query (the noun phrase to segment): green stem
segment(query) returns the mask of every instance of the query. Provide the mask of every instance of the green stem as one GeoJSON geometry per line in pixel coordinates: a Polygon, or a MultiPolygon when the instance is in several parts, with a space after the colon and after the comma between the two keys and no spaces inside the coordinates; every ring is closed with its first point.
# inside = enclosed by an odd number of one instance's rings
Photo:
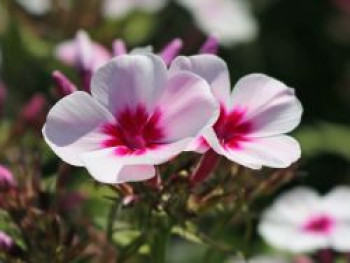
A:
{"type": "Polygon", "coordinates": [[[107,220],[106,234],[108,241],[112,241],[114,229],[114,224],[116,216],[120,208],[120,204],[116,201],[114,201],[114,202],[111,206],[111,207],[107,220]]]}
{"type": "Polygon", "coordinates": [[[172,229],[171,223],[166,220],[165,218],[159,217],[156,215],[155,221],[153,226],[151,240],[151,249],[150,254],[152,263],[165,263],[166,261],[167,250],[168,244],[171,234],[171,227],[172,229]]]}

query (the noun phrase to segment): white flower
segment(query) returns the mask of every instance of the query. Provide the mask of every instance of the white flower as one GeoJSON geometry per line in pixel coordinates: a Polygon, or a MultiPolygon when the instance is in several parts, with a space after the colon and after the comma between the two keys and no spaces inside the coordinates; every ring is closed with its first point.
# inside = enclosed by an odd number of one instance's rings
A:
{"type": "Polygon", "coordinates": [[[121,18],[127,15],[131,12],[135,10],[142,10],[142,11],[151,13],[159,11],[161,9],[167,4],[168,0],[105,0],[104,3],[102,13],[103,11],[104,16],[111,18],[121,18]]]}
{"type": "Polygon", "coordinates": [[[92,79],[91,90],[91,95],[85,92],[76,91],[60,100],[49,112],[46,123],[43,129],[43,134],[46,141],[56,154],[66,162],[76,166],[85,166],[93,177],[98,181],[105,183],[118,183],[147,180],[155,175],[155,166],[170,160],[185,150],[190,142],[216,121],[219,111],[218,106],[210,91],[208,84],[201,77],[189,72],[178,72],[174,74],[169,73],[163,60],[158,55],[122,55],[115,58],[97,70],[92,79]]]}
{"type": "Polygon", "coordinates": [[[177,57],[169,69],[174,72],[185,70],[190,71],[204,78],[210,84],[212,92],[221,107],[220,116],[213,128],[208,129],[202,137],[198,138],[192,147],[201,153],[211,148],[218,154],[223,156],[232,161],[253,169],[259,169],[264,166],[276,168],[286,168],[300,158],[301,152],[298,142],[290,136],[284,135],[292,130],[301,122],[302,107],[293,90],[277,80],[262,74],[251,74],[244,77],[238,82],[231,93],[229,73],[226,63],[217,56],[207,54],[188,57],[177,57]]]}
{"type": "Polygon", "coordinates": [[[65,41],[57,45],[54,52],[55,57],[64,63],[71,66],[75,66],[83,70],[94,71],[98,69],[102,65],[106,63],[111,57],[109,51],[104,47],[98,43],[92,41],[90,37],[87,32],[83,30],[79,30],[76,35],[75,39],[65,41]]]}
{"type": "Polygon", "coordinates": [[[257,22],[254,18],[249,6],[246,0],[177,0],[192,13],[197,24],[206,34],[216,36],[222,44],[230,45],[242,42],[253,41],[257,34],[258,30],[257,22]]]}
{"type": "Polygon", "coordinates": [[[259,227],[259,231],[261,235],[271,246],[297,253],[313,251],[321,249],[330,248],[342,252],[350,252],[350,187],[338,187],[325,196],[321,197],[311,189],[300,187],[282,195],[264,214],[259,227]]]}

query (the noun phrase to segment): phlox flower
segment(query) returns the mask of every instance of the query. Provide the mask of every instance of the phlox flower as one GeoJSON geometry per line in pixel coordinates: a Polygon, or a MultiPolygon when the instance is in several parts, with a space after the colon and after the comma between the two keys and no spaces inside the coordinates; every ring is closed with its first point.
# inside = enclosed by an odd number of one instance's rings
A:
{"type": "Polygon", "coordinates": [[[168,2],[168,0],[104,0],[102,12],[105,17],[112,18],[122,18],[126,16],[130,13],[135,10],[140,10],[149,13],[153,13],[158,11],[162,9],[168,2]]]}
{"type": "Polygon", "coordinates": [[[44,138],[55,153],[64,161],[74,166],[85,166],[93,177],[98,181],[105,183],[119,183],[145,180],[151,178],[155,175],[155,166],[166,162],[185,150],[189,143],[206,129],[214,124],[219,114],[219,108],[210,91],[210,87],[203,79],[192,73],[180,71],[170,74],[164,62],[159,56],[148,54],[146,55],[122,55],[115,58],[97,70],[92,77],[91,95],[85,92],[76,91],[60,100],[49,112],[43,131],[44,138]]]}
{"type": "Polygon", "coordinates": [[[220,104],[220,116],[216,123],[191,145],[191,148],[203,153],[212,148],[217,154],[222,155],[232,161],[252,169],[259,169],[264,166],[276,168],[283,168],[287,167],[297,160],[301,154],[300,147],[297,141],[291,137],[283,134],[294,129],[299,123],[301,119],[302,107],[293,90],[277,80],[262,74],[251,74],[240,79],[231,93],[229,74],[226,63],[217,56],[204,54],[190,57],[180,57],[176,58],[170,68],[173,73],[184,70],[190,71],[204,78],[210,84],[213,95],[220,104]]]}
{"type": "Polygon", "coordinates": [[[322,197],[312,190],[307,188],[301,187],[292,190],[279,197],[271,207],[267,209],[262,218],[259,227],[259,232],[264,239],[272,246],[281,249],[296,253],[305,252],[310,252],[322,249],[330,248],[340,252],[350,252],[350,188],[341,186],[336,188],[326,195],[322,197]]]}
{"type": "Polygon", "coordinates": [[[50,11],[51,7],[51,1],[49,0],[17,0],[18,3],[27,11],[32,14],[37,15],[42,15],[50,11]]]}
{"type": "Polygon", "coordinates": [[[230,45],[254,40],[257,34],[258,30],[257,22],[254,18],[249,6],[245,0],[179,0],[177,1],[192,13],[196,23],[200,29],[209,35],[215,35],[222,44],[230,45]]]}
{"type": "Polygon", "coordinates": [[[109,51],[103,46],[98,43],[92,41],[88,34],[85,31],[81,30],[77,32],[75,39],[65,41],[61,43],[56,47],[55,52],[55,57],[62,62],[70,66],[76,67],[84,71],[94,71],[107,62],[111,57],[109,51]]]}

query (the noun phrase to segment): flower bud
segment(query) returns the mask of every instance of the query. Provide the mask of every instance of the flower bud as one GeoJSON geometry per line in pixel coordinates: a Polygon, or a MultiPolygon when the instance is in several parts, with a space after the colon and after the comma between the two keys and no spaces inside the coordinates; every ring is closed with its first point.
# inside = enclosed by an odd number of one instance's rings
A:
{"type": "Polygon", "coordinates": [[[52,77],[56,84],[56,89],[59,96],[63,97],[72,93],[77,90],[76,86],[62,73],[59,71],[57,70],[53,72],[52,77]]]}
{"type": "Polygon", "coordinates": [[[14,243],[12,238],[6,234],[4,232],[0,231],[0,251],[7,252],[11,250],[14,246],[14,243]]]}
{"type": "Polygon", "coordinates": [[[12,172],[7,168],[4,166],[0,165],[0,191],[6,191],[12,188],[17,186],[17,183],[13,176],[12,172]]]}

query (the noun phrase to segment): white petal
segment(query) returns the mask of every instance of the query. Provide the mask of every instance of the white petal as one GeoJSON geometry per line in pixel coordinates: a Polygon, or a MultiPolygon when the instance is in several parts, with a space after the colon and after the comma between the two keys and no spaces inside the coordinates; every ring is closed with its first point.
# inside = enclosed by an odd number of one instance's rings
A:
{"type": "Polygon", "coordinates": [[[240,155],[243,153],[250,156],[263,166],[275,168],[285,168],[289,166],[295,162],[299,159],[301,155],[301,151],[299,143],[293,138],[285,135],[276,136],[263,138],[255,138],[251,141],[245,142],[242,143],[242,148],[238,149],[229,150],[231,154],[240,155]]]}
{"type": "Polygon", "coordinates": [[[297,187],[281,195],[273,204],[264,214],[263,220],[269,221],[284,222],[287,224],[298,226],[303,226],[307,220],[315,214],[318,210],[322,203],[322,198],[316,192],[311,189],[304,187],[297,187]]]}
{"type": "Polygon", "coordinates": [[[154,109],[155,103],[159,98],[165,87],[167,74],[166,67],[162,59],[154,55],[149,54],[147,55],[123,55],[115,58],[97,70],[92,79],[92,85],[91,90],[92,96],[98,100],[110,110],[114,115],[127,108],[133,109],[139,106],[143,106],[150,114],[154,109]]]}
{"type": "MultiPolygon", "coordinates": [[[[331,241],[332,248],[340,252],[349,252],[350,250],[350,222],[348,221],[346,222],[342,222],[338,223],[332,234],[331,241]]],[[[346,202],[345,200],[342,202],[346,202]]]]}
{"type": "Polygon", "coordinates": [[[104,2],[102,12],[105,17],[112,18],[121,18],[125,16],[130,12],[132,11],[135,5],[133,1],[117,0],[104,0],[104,2]]]}
{"type": "Polygon", "coordinates": [[[221,43],[228,45],[236,44],[240,42],[251,41],[256,37],[258,30],[257,23],[252,14],[249,6],[246,1],[242,0],[177,0],[191,11],[198,25],[206,34],[215,36],[219,39],[221,43]]]}
{"type": "Polygon", "coordinates": [[[344,221],[350,221],[350,187],[346,186],[338,186],[324,197],[323,204],[324,210],[332,215],[339,220],[344,221]]]}
{"type": "Polygon", "coordinates": [[[181,56],[176,58],[170,67],[170,71],[174,72],[182,70],[190,71],[200,76],[206,80],[209,84],[213,93],[215,98],[222,104],[227,107],[229,107],[230,99],[229,101],[231,87],[230,86],[230,81],[229,72],[226,63],[220,58],[214,55],[206,54],[188,57],[181,56]]]}
{"type": "Polygon", "coordinates": [[[228,150],[223,147],[219,141],[215,132],[213,129],[207,129],[203,135],[203,136],[212,149],[217,153],[224,156],[230,160],[234,162],[242,165],[252,169],[261,169],[262,167],[261,163],[251,156],[242,151],[238,153],[233,152],[228,150]]]}
{"type": "Polygon", "coordinates": [[[298,142],[291,137],[285,135],[263,138],[255,138],[250,141],[241,142],[238,148],[223,147],[219,142],[217,137],[214,131],[207,132],[204,136],[211,147],[219,154],[223,155],[230,160],[249,168],[254,169],[261,169],[263,166],[275,168],[286,168],[299,159],[301,155],[301,150],[298,142]]]}
{"type": "Polygon", "coordinates": [[[79,55],[78,58],[79,62],[78,60],[79,65],[81,65],[83,69],[89,69],[93,61],[93,48],[92,41],[86,31],[81,30],[77,33],[76,38],[76,45],[77,51],[79,55]]]}
{"type": "Polygon", "coordinates": [[[164,7],[168,0],[105,0],[103,8],[103,12],[104,16],[111,18],[122,18],[127,15],[132,11],[136,9],[147,12],[155,12],[159,10],[164,7]]]}
{"type": "Polygon", "coordinates": [[[265,211],[262,217],[259,227],[259,233],[268,243],[277,248],[288,250],[294,252],[298,252],[311,251],[320,248],[325,248],[330,244],[327,235],[315,235],[304,232],[303,227],[305,223],[311,217],[320,209],[321,201],[321,197],[313,190],[303,187],[298,187],[288,192],[283,194],[274,202],[272,206],[265,211]]]}
{"type": "Polygon", "coordinates": [[[166,142],[173,142],[181,139],[190,137],[195,138],[200,135],[201,135],[204,130],[212,126],[217,120],[219,113],[219,106],[211,93],[208,85],[203,79],[192,73],[183,71],[175,73],[169,77],[167,87],[158,103],[158,106],[161,112],[161,124],[164,130],[166,142]]]}
{"type": "Polygon", "coordinates": [[[107,149],[100,151],[87,153],[82,155],[81,157],[88,171],[95,180],[102,183],[115,184],[128,182],[132,182],[143,181],[152,178],[155,174],[155,169],[153,165],[124,165],[123,163],[119,162],[117,157],[113,153],[112,149],[107,149]]]}
{"type": "Polygon", "coordinates": [[[259,227],[259,232],[266,242],[272,246],[276,248],[292,252],[297,253],[309,252],[329,247],[330,244],[328,236],[318,235],[314,235],[306,234],[301,231],[293,225],[282,224],[275,222],[264,221],[259,227]]]}
{"type": "Polygon", "coordinates": [[[113,122],[114,120],[113,116],[101,105],[85,92],[77,91],[72,94],[67,96],[62,99],[52,108],[47,117],[47,120],[43,129],[43,134],[46,141],[55,153],[62,159],[69,164],[78,166],[82,165],[79,156],[82,153],[99,149],[103,140],[105,137],[98,130],[103,123],[113,122]]]}
{"type": "Polygon", "coordinates": [[[97,181],[105,183],[120,183],[125,182],[140,181],[148,179],[155,175],[153,165],[159,165],[173,158],[184,150],[191,140],[186,139],[172,144],[160,146],[157,149],[149,150],[142,154],[132,155],[134,154],[126,155],[119,155],[116,148],[110,148],[93,152],[85,153],[80,156],[84,164],[87,168],[89,172],[97,181]]]}
{"type": "Polygon", "coordinates": [[[249,136],[258,137],[276,135],[289,132],[295,128],[300,123],[302,111],[302,107],[299,101],[296,97],[293,89],[289,88],[281,82],[265,75],[261,74],[250,74],[239,81],[234,88],[232,94],[232,106],[244,109],[245,111],[244,119],[252,123],[253,129],[249,136]]]}

